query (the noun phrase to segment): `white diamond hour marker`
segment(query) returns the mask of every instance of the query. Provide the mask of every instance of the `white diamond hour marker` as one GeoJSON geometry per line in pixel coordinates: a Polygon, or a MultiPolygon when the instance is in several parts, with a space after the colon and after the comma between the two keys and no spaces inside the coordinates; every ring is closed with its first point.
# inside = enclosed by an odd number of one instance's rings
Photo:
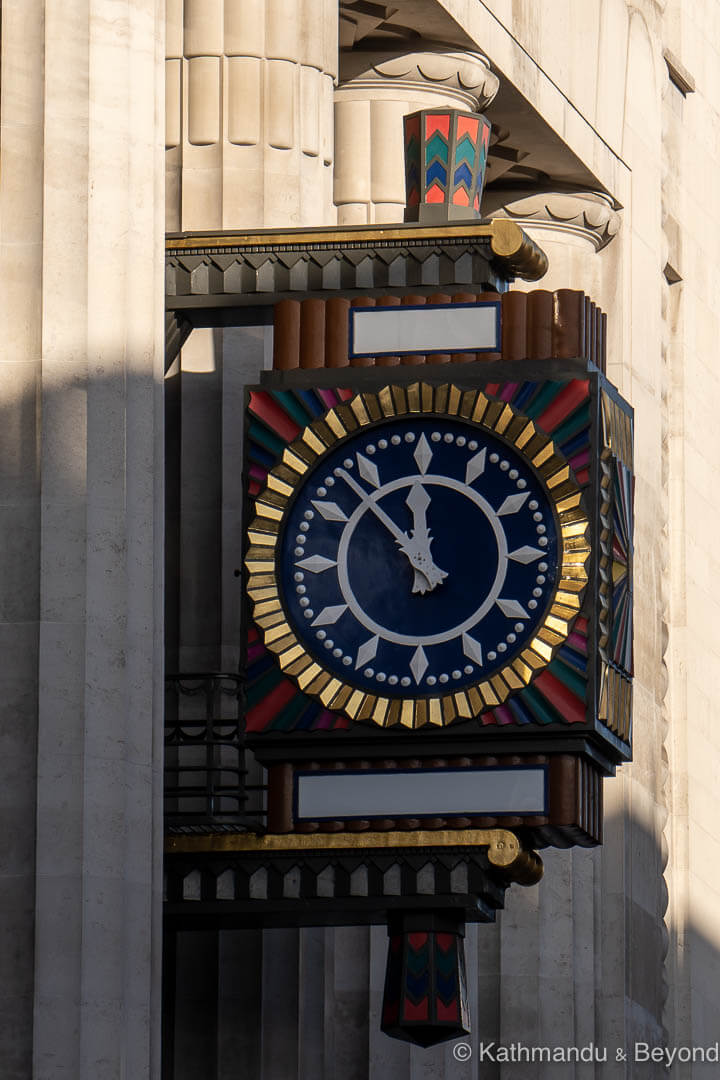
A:
{"type": "Polygon", "coordinates": [[[468,461],[466,468],[465,482],[468,486],[479,476],[484,472],[486,461],[486,449],[483,449],[468,461]]]}
{"type": "Polygon", "coordinates": [[[410,662],[410,669],[415,679],[416,683],[419,683],[428,667],[428,661],[424,651],[421,646],[418,646],[410,662]]]}
{"type": "Polygon", "coordinates": [[[325,520],[343,522],[347,520],[347,517],[343,510],[335,502],[313,501],[312,505],[321,515],[325,520]]]}
{"type": "Polygon", "coordinates": [[[413,456],[420,472],[425,475],[433,455],[424,433],[419,440],[413,456]]]}
{"type": "Polygon", "coordinates": [[[542,550],[529,546],[525,546],[507,554],[509,559],[520,563],[527,564],[536,560],[545,554],[542,550]]]}
{"type": "Polygon", "coordinates": [[[521,618],[526,619],[530,617],[519,602],[515,600],[498,598],[496,604],[507,618],[521,618]]]}
{"type": "Polygon", "coordinates": [[[334,624],[342,615],[347,609],[347,605],[343,604],[340,605],[328,606],[322,609],[312,622],[311,626],[321,626],[334,624]]]}
{"type": "Polygon", "coordinates": [[[376,635],[359,647],[356,660],[355,668],[358,669],[371,660],[375,658],[377,652],[379,637],[376,635]]]}
{"type": "Polygon", "coordinates": [[[462,646],[464,655],[478,664],[482,666],[483,662],[482,645],[465,632],[462,636],[462,646]]]}
{"type": "Polygon", "coordinates": [[[379,487],[379,473],[376,465],[363,455],[359,453],[356,456],[360,476],[375,487],[379,487]]]}
{"type": "Polygon", "coordinates": [[[523,505],[530,495],[529,491],[508,496],[503,502],[496,512],[497,516],[502,516],[516,513],[523,505]]]}
{"type": "Polygon", "coordinates": [[[317,574],[337,565],[335,561],[319,555],[313,555],[295,563],[295,565],[314,574],[317,574]]]}
{"type": "MultiPolygon", "coordinates": [[[[406,499],[406,504],[414,515],[423,515],[430,504],[431,499],[421,482],[415,481],[406,499]]],[[[415,527],[416,531],[418,527],[416,523],[415,527]]]]}

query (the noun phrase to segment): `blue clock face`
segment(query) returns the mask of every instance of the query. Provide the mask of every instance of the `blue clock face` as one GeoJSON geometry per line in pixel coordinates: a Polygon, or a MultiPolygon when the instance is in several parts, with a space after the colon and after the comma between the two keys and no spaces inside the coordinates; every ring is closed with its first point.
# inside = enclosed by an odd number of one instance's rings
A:
{"type": "Polygon", "coordinates": [[[552,502],[532,466],[512,446],[480,426],[455,419],[422,415],[398,417],[365,428],[332,447],[304,476],[284,515],[278,549],[278,574],[286,618],[309,654],[345,683],[376,695],[423,697],[465,689],[502,668],[531,641],[552,600],[558,577],[558,527],[552,502]]]}

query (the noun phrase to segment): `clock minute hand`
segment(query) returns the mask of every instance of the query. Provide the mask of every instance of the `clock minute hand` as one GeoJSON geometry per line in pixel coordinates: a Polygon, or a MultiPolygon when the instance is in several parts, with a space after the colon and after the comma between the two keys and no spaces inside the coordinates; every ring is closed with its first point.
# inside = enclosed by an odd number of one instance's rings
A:
{"type": "MultiPolygon", "coordinates": [[[[412,590],[424,592],[432,590],[438,582],[432,582],[428,576],[430,566],[434,565],[425,550],[414,543],[407,533],[403,532],[382,508],[366,492],[345,469],[339,469],[337,473],[348,485],[360,500],[362,504],[372,511],[385,526],[396,541],[416,572],[412,590]],[[416,587],[419,573],[427,583],[427,587],[416,587]]],[[[445,577],[444,571],[439,572],[445,577]]]]}
{"type": "Polygon", "coordinates": [[[432,538],[428,530],[426,514],[431,501],[430,497],[420,481],[415,481],[406,500],[406,504],[413,514],[413,523],[412,538],[401,544],[401,549],[409,558],[411,550],[418,561],[410,560],[415,568],[415,577],[413,585],[413,592],[425,592],[433,589],[447,577],[447,573],[436,565],[430,553],[430,545],[432,538]]]}

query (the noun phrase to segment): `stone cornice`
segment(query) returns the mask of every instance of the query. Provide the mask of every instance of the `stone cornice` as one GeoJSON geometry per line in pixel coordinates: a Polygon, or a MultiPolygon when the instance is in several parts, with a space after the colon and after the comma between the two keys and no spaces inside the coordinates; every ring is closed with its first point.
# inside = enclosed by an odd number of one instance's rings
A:
{"type": "Polygon", "coordinates": [[[392,287],[468,285],[494,276],[507,282],[517,276],[534,282],[548,269],[544,251],[512,221],[499,220],[481,224],[473,221],[441,226],[398,225],[284,230],[259,230],[252,233],[188,233],[169,235],[166,240],[168,308],[272,302],[281,295],[304,292],[363,291],[392,287]]]}

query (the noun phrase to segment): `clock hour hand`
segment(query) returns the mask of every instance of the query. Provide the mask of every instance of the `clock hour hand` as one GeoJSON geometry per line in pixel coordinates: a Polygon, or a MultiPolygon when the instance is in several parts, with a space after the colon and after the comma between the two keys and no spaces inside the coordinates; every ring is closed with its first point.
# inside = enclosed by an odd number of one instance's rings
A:
{"type": "Polygon", "coordinates": [[[367,493],[355,479],[344,469],[339,469],[337,473],[357,496],[363,505],[374,513],[387,529],[399,545],[400,549],[408,559],[415,572],[415,576],[413,584],[413,592],[426,592],[432,590],[445,575],[444,571],[439,571],[442,577],[432,582],[430,578],[431,569],[434,565],[425,546],[415,543],[407,533],[403,532],[382,508],[373,499],[369,498],[367,493]],[[418,587],[418,575],[425,581],[418,587]]]}
{"type": "Polygon", "coordinates": [[[428,529],[426,515],[431,499],[420,481],[413,483],[405,503],[413,514],[413,525],[412,536],[401,544],[401,550],[410,558],[411,551],[415,557],[411,562],[415,569],[413,587],[413,592],[422,592],[431,591],[447,577],[447,573],[435,564],[430,553],[431,536],[428,529]]]}

